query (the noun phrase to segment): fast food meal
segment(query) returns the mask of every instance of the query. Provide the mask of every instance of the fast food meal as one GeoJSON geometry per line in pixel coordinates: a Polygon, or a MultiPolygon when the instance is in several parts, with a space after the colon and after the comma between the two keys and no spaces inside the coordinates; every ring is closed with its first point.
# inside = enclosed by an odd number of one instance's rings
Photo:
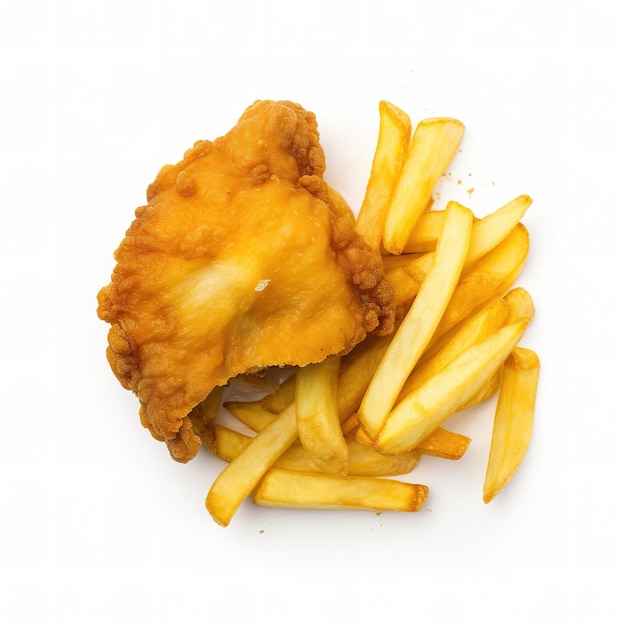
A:
{"type": "Polygon", "coordinates": [[[110,283],[98,292],[98,316],[110,325],[106,358],[123,387],[137,394],[141,422],[179,463],[193,459],[202,446],[225,463],[207,492],[206,507],[216,523],[227,526],[246,497],[262,506],[410,511],[419,511],[427,497],[428,486],[400,476],[419,474],[419,462],[425,455],[454,460],[463,457],[471,439],[446,426],[449,417],[498,394],[483,500],[489,503],[507,484],[519,466],[530,442],[539,369],[537,353],[519,344],[536,311],[529,292],[515,285],[527,258],[530,234],[520,221],[533,201],[523,194],[483,217],[455,200],[442,209],[433,207],[434,189],[460,147],[465,126],[457,119],[441,117],[421,120],[413,130],[409,115],[389,101],[380,102],[378,139],[361,209],[355,213],[324,178],[325,159],[314,114],[290,101],[256,101],[228,133],[212,141],[198,141],[177,164],[162,167],[117,250],[110,283]],[[245,381],[258,397],[241,399],[229,393],[245,381]]]}

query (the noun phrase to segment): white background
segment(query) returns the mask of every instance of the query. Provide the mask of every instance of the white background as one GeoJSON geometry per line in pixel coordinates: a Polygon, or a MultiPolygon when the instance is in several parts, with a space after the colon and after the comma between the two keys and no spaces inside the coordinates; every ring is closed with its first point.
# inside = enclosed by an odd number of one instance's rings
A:
{"type": "Polygon", "coordinates": [[[431,624],[623,624],[624,524],[624,251],[624,9],[621,0],[431,2],[386,0],[175,2],[90,1],[12,2],[0,1],[0,286],[2,291],[0,361],[0,621],[4,624],[225,623],[392,623],[398,619],[431,624]],[[524,221],[530,231],[532,249],[519,283],[533,294],[538,314],[522,343],[540,353],[542,368],[533,440],[523,465],[506,489],[487,507],[481,497],[493,405],[455,419],[455,426],[474,439],[466,457],[456,463],[426,459],[414,475],[432,489],[420,514],[304,512],[258,508],[246,502],[227,529],[216,526],[204,508],[204,496],[222,464],[203,454],[187,465],[176,464],[139,424],[136,399],[117,384],[104,358],[107,326],[96,317],[96,292],[110,279],[113,252],[161,164],[178,161],[195,140],[225,134],[248,104],[258,98],[296,100],[317,114],[330,180],[357,210],[366,184],[378,130],[378,100],[388,99],[405,109],[415,121],[435,114],[459,117],[467,126],[462,148],[440,188],[442,200],[454,198],[482,214],[525,192],[535,200],[524,221]]]}

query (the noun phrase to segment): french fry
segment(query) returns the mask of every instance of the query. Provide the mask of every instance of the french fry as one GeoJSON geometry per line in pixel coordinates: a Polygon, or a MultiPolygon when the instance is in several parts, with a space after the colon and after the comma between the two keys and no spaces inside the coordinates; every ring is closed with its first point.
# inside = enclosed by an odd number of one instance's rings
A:
{"type": "Polygon", "coordinates": [[[421,253],[434,251],[440,236],[445,218],[445,211],[437,210],[430,210],[422,213],[415,226],[411,231],[408,239],[403,251],[403,255],[407,255],[413,253],[421,253]]]}
{"type": "Polygon", "coordinates": [[[348,475],[355,476],[392,476],[406,474],[412,471],[416,466],[420,460],[422,455],[419,451],[410,451],[404,454],[396,455],[383,455],[378,452],[368,445],[363,445],[352,439],[346,439],[348,450],[348,475]]]}
{"type": "MultiPolygon", "coordinates": [[[[406,253],[408,254],[394,255],[385,255],[383,258],[383,265],[385,273],[387,274],[412,262],[416,261],[423,256],[423,253],[406,253]]],[[[443,211],[439,212],[443,214],[443,211]]]]}
{"type": "Polygon", "coordinates": [[[283,411],[295,398],[295,375],[291,375],[278,386],[274,391],[274,392],[265,396],[260,400],[258,402],[262,407],[273,413],[277,414],[283,411]]]}
{"type": "MultiPolygon", "coordinates": [[[[421,458],[421,454],[413,451],[402,455],[382,455],[374,450],[371,446],[364,446],[353,440],[347,440],[348,456],[348,475],[363,476],[390,476],[406,474],[414,469],[421,458]]],[[[220,424],[215,424],[214,455],[228,463],[241,454],[246,447],[253,441],[253,437],[224,426],[220,424]]],[[[320,472],[319,467],[299,443],[294,443],[274,464],[272,468],[303,472],[320,472]]],[[[450,448],[455,444],[451,441],[446,445],[450,448]]]]}
{"type": "Polygon", "coordinates": [[[413,449],[448,418],[461,405],[468,401],[497,370],[520,340],[530,320],[524,318],[508,324],[483,341],[470,347],[426,381],[412,393],[407,396],[393,409],[374,442],[374,447],[382,453],[395,454],[413,449]]]}
{"type": "Polygon", "coordinates": [[[528,291],[521,287],[517,287],[512,289],[504,295],[504,300],[509,307],[511,319],[527,318],[534,319],[535,311],[534,303],[528,291]]]}
{"type": "Polygon", "coordinates": [[[429,358],[415,368],[407,380],[398,397],[399,402],[415,390],[429,378],[471,346],[483,340],[504,326],[509,320],[509,308],[503,298],[494,297],[475,315],[465,322],[453,336],[429,358]]]}
{"type": "Polygon", "coordinates": [[[366,391],[377,368],[392,339],[393,334],[382,337],[371,335],[358,345],[349,354],[342,356],[337,387],[337,400],[339,419],[343,423],[354,415],[362,401],[366,391]]]}
{"type": "Polygon", "coordinates": [[[282,455],[297,440],[296,408],[293,402],[258,434],[243,451],[226,466],[215,480],[206,497],[206,508],[216,522],[226,527],[243,501],[254,489],[262,477],[282,455]]]}
{"type": "Polygon", "coordinates": [[[379,511],[387,510],[409,512],[415,512],[421,509],[429,492],[426,486],[407,483],[391,479],[372,477],[345,477],[333,476],[316,473],[301,473],[275,469],[268,472],[260,483],[253,496],[254,501],[257,505],[288,508],[329,509],[355,509],[379,511]]]}
{"type": "Polygon", "coordinates": [[[475,223],[473,228],[463,274],[467,273],[478,260],[491,251],[508,237],[516,227],[519,227],[520,221],[532,203],[532,199],[527,195],[520,195],[495,211],[489,214],[475,223]]]}
{"type": "Polygon", "coordinates": [[[471,442],[470,438],[446,429],[438,427],[425,439],[417,445],[413,452],[445,459],[450,460],[457,460],[463,457],[471,442]]]}
{"type": "MultiPolygon", "coordinates": [[[[342,423],[351,418],[357,410],[374,373],[392,338],[392,334],[382,337],[371,335],[341,359],[337,388],[337,407],[339,418],[342,423]]],[[[223,405],[231,414],[253,431],[258,432],[274,419],[276,412],[287,403],[295,401],[295,377],[293,376],[281,384],[274,394],[256,401],[227,401],[223,405]]],[[[348,430],[343,430],[344,434],[351,430],[348,424],[348,430]]]]}
{"type": "Polygon", "coordinates": [[[455,203],[450,203],[446,210],[446,222],[430,269],[410,309],[397,330],[366,392],[358,412],[361,425],[370,439],[375,439],[405,382],[430,340],[452,296],[462,269],[470,238],[472,219],[471,211],[455,203]]]}
{"type": "Polygon", "coordinates": [[[431,201],[433,191],[435,186],[448,167],[458,148],[464,133],[464,125],[459,120],[445,117],[425,119],[418,124],[412,137],[407,156],[390,201],[385,220],[383,235],[383,247],[392,254],[399,254],[403,252],[411,232],[420,217],[431,201]]]}
{"type": "Polygon", "coordinates": [[[501,373],[498,369],[470,398],[470,399],[460,405],[454,412],[461,412],[485,401],[490,398],[498,392],[500,384],[501,373]]]}
{"type": "Polygon", "coordinates": [[[228,411],[248,428],[256,433],[260,432],[264,428],[276,418],[277,414],[267,409],[260,403],[256,401],[246,402],[248,401],[226,401],[223,405],[228,411]]]}
{"type": "MultiPolygon", "coordinates": [[[[471,442],[470,438],[438,426],[434,431],[427,436],[423,441],[419,442],[411,452],[416,454],[436,457],[451,460],[458,460],[464,455],[471,442]]],[[[355,434],[355,441],[359,443],[364,449],[368,447],[374,449],[374,442],[369,439],[362,429],[358,429],[355,434]]],[[[394,458],[408,453],[393,454],[381,453],[384,456],[394,458]]]]}
{"type": "Polygon", "coordinates": [[[340,425],[337,402],[337,385],[340,362],[339,356],[331,356],[318,363],[313,363],[296,371],[295,397],[298,437],[303,447],[320,468],[328,473],[336,475],[346,475],[348,470],[348,450],[340,425]]]}
{"type": "Polygon", "coordinates": [[[503,294],[510,289],[521,273],[527,257],[529,248],[528,230],[520,223],[513,230],[503,241],[473,265],[471,271],[461,278],[436,331],[433,338],[437,339],[462,321],[479,307],[492,297],[503,294]]]}
{"type": "Polygon", "coordinates": [[[252,441],[253,437],[230,428],[218,423],[214,425],[214,444],[211,450],[216,457],[224,461],[229,462],[241,454],[252,441]]]}
{"type": "Polygon", "coordinates": [[[370,176],[366,189],[365,196],[356,220],[355,230],[372,249],[379,250],[382,242],[384,224],[387,211],[387,207],[403,166],[411,139],[411,121],[408,115],[398,107],[387,101],[380,101],[379,106],[379,131],[376,149],[373,158],[370,176]]]}
{"type": "MultiPolygon", "coordinates": [[[[475,220],[462,274],[462,278],[470,272],[478,261],[484,257],[505,241],[510,236],[511,241],[520,241],[526,229],[519,222],[533,201],[526,195],[521,195],[480,220],[475,220]],[[518,229],[517,238],[513,234],[514,229],[518,229]]],[[[396,300],[402,306],[412,301],[419,290],[433,260],[434,252],[428,252],[410,259],[411,254],[402,255],[400,260],[404,261],[403,257],[408,257],[408,262],[399,262],[395,267],[388,262],[389,269],[386,274],[386,278],[392,285],[396,294],[396,300]]]]}
{"type": "Polygon", "coordinates": [[[510,480],[520,465],[528,449],[533,427],[536,395],[540,366],[539,358],[534,351],[517,346],[503,364],[502,377],[495,413],[489,457],[483,489],[483,501],[488,504],[504,487],[510,480]]]}

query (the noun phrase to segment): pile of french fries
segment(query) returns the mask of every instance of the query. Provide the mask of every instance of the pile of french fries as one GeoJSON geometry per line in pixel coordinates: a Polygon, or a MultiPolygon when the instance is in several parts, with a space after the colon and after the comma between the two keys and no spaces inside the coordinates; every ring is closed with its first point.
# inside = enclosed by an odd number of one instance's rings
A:
{"type": "Polygon", "coordinates": [[[379,103],[379,135],[363,204],[356,218],[356,230],[368,244],[382,251],[387,277],[395,289],[398,316],[393,334],[385,337],[370,336],[344,357],[333,356],[295,371],[271,393],[255,401],[223,400],[223,388],[216,389],[191,415],[207,449],[228,463],[209,489],[205,505],[216,522],[226,527],[243,501],[251,494],[255,504],[274,507],[419,511],[428,496],[428,487],[397,478],[413,471],[424,454],[453,460],[463,457],[471,439],[445,428],[447,418],[498,394],[483,493],[484,503],[490,502],[510,480],[525,455],[531,437],[540,360],[533,351],[519,344],[534,315],[534,304],[527,290],[515,286],[529,252],[529,235],[521,220],[532,201],[524,194],[480,219],[460,203],[450,200],[444,210],[433,210],[433,193],[460,146],[465,126],[456,119],[441,117],[425,119],[413,129],[409,115],[388,101],[379,103]],[[244,429],[225,425],[217,419],[222,404],[244,429]]]}

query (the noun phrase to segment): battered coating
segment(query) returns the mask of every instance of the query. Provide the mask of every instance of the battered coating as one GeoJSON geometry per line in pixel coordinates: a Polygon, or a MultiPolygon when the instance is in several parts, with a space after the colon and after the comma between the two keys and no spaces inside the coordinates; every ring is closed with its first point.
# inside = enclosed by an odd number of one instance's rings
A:
{"type": "Polygon", "coordinates": [[[289,101],[258,101],[248,108],[231,131],[214,141],[198,141],[178,164],[164,166],[146,192],[148,204],[137,209],[135,218],[115,254],[116,265],[109,285],[98,292],[98,316],[111,325],[106,356],[120,383],[139,397],[141,422],[158,439],[166,443],[173,459],[184,463],[195,456],[201,443],[187,415],[215,388],[244,373],[273,366],[304,365],[350,350],[370,332],[391,333],[394,321],[394,298],[378,252],[370,249],[354,231],[354,218],[332,199],[337,195],[324,182],[325,160],[314,115],[289,101]]]}

